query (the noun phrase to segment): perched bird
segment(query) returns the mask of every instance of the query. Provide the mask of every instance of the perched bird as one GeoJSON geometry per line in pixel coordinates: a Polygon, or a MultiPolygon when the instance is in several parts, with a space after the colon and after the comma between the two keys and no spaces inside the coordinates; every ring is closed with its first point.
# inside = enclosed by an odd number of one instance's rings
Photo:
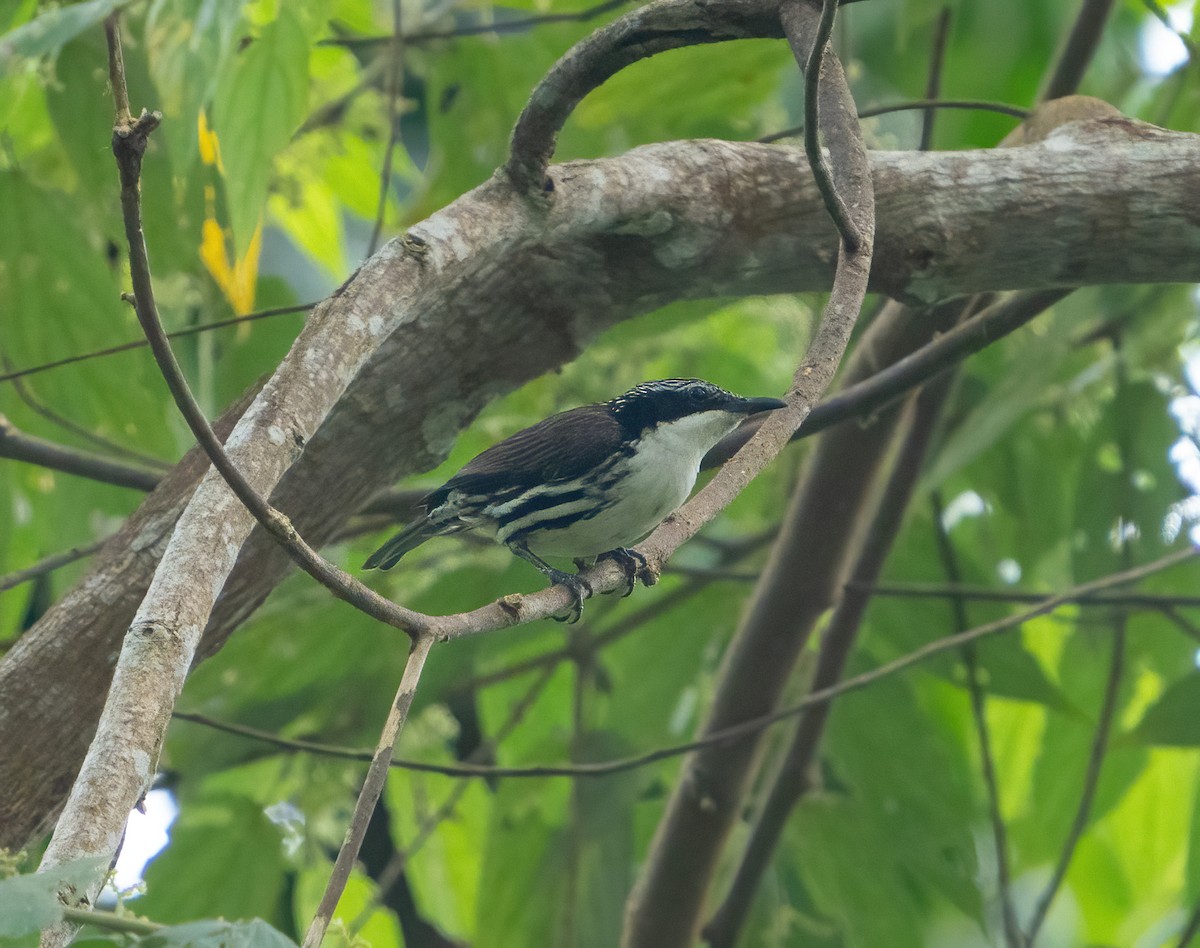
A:
{"type": "Polygon", "coordinates": [[[555,415],[485,450],[420,502],[426,512],[372,554],[363,568],[391,569],[403,555],[430,538],[473,529],[483,530],[575,595],[572,620],[581,614],[583,595],[593,592],[584,579],[549,565],[542,556],[570,557],[578,562],[604,556],[615,558],[625,569],[632,589],[640,556],[626,549],[647,535],[688,498],[706,453],[749,414],[783,408],[786,402],[773,398],[742,398],[698,378],[646,382],[605,403],[582,406],[555,415]]]}

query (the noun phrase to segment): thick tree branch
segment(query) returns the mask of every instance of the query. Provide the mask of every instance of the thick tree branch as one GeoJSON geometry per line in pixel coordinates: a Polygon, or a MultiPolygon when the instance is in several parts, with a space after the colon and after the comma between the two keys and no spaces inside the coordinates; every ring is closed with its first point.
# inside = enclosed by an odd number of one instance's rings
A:
{"type": "MultiPolygon", "coordinates": [[[[442,459],[454,435],[489,400],[570,359],[603,328],[674,299],[827,288],[834,236],[801,155],[785,148],[690,141],[639,149],[622,158],[567,164],[553,171],[558,186],[551,207],[534,214],[501,183],[490,181],[416,227],[426,252],[415,254],[396,241],[382,248],[337,295],[319,306],[230,450],[240,469],[262,473],[259,486],[313,544],[326,542],[354,511],[399,475],[429,468],[442,459]]],[[[879,228],[872,278],[874,288],[911,298],[938,297],[977,288],[1041,287],[1078,283],[1200,280],[1200,224],[1190,213],[1198,180],[1200,141],[1110,116],[1060,128],[1047,143],[993,153],[915,154],[879,153],[872,156],[879,228]],[[995,221],[997,241],[978,242],[978,219],[995,221]]],[[[163,549],[163,539],[195,486],[199,468],[193,454],[95,561],[86,579],[19,641],[0,665],[0,755],[27,778],[18,786],[0,778],[0,840],[19,847],[51,816],[82,757],[112,673],[111,659],[163,549]]],[[[267,535],[253,536],[225,585],[199,657],[210,654],[281,578],[291,563],[267,535]]],[[[199,549],[215,541],[218,557],[201,556],[189,590],[220,587],[248,523],[218,516],[180,531],[199,549]]]]}

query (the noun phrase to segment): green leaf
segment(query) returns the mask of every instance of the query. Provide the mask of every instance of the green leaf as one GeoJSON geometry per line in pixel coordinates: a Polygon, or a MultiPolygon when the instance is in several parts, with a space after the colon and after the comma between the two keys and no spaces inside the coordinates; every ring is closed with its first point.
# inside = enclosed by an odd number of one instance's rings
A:
{"type": "Polygon", "coordinates": [[[303,117],[307,101],[308,80],[308,41],[301,24],[286,6],[277,19],[268,25],[219,82],[213,105],[213,124],[219,137],[235,244],[239,258],[243,255],[260,220],[270,184],[275,156],[284,148],[303,117]]]}
{"type": "Polygon", "coordinates": [[[33,20],[0,37],[0,72],[8,71],[14,57],[37,57],[57,50],[84,31],[98,24],[114,10],[126,4],[129,0],[87,0],[87,2],[51,8],[33,20]]]}
{"type": "Polygon", "coordinates": [[[158,921],[181,923],[194,918],[219,915],[232,918],[252,918],[266,914],[281,901],[284,868],[281,833],[255,802],[244,798],[192,799],[182,797],[179,819],[171,829],[169,847],[146,868],[146,894],[138,903],[139,911],[158,921]],[[177,879],[188,879],[186,886],[176,884],[177,879]]]}
{"type": "Polygon", "coordinates": [[[57,895],[61,889],[86,890],[99,879],[108,863],[106,858],[97,857],[74,861],[44,872],[16,876],[0,882],[0,937],[15,937],[38,931],[62,919],[62,906],[57,895]]]}
{"type": "Polygon", "coordinates": [[[138,941],[139,948],[296,948],[294,942],[259,918],[246,921],[209,920],[192,922],[163,929],[138,941]]]}
{"type": "Polygon", "coordinates": [[[1193,672],[1171,684],[1158,699],[1146,711],[1136,726],[1121,738],[1122,743],[1127,741],[1148,745],[1173,746],[1200,746],[1200,672],[1193,672]]]}

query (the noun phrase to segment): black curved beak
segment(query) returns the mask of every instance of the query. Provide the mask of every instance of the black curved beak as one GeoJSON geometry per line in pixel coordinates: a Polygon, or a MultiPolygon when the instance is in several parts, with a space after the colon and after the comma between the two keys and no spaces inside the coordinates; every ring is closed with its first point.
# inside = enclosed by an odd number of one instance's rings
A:
{"type": "Polygon", "coordinates": [[[780,399],[763,397],[765,398],[740,398],[736,404],[730,406],[730,410],[746,414],[754,414],[762,412],[777,410],[786,407],[787,403],[780,399]]]}

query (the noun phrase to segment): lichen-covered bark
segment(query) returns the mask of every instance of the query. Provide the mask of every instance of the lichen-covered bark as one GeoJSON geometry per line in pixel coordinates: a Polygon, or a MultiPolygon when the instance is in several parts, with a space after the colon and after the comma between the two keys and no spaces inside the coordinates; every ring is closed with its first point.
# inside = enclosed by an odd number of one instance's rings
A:
{"type": "MultiPolygon", "coordinates": [[[[787,148],[695,140],[640,148],[620,158],[553,166],[553,201],[520,201],[507,187],[490,181],[412,230],[426,242],[427,253],[416,256],[390,244],[315,313],[237,445],[277,504],[312,542],[323,542],[382,485],[439,462],[459,430],[490,400],[573,358],[595,335],[614,323],[679,298],[821,290],[829,285],[836,240],[800,152],[787,148]]],[[[931,300],[977,291],[1104,283],[1200,281],[1200,136],[1168,133],[1119,118],[1066,126],[1041,144],[1001,151],[940,154],[876,153],[871,156],[877,201],[877,236],[872,288],[901,298],[931,300]]],[[[0,846],[20,846],[43,830],[61,804],[91,738],[121,642],[202,465],[192,458],[176,469],[97,558],[87,576],[18,643],[0,665],[0,846]]],[[[241,516],[213,567],[190,579],[199,588],[224,588],[214,613],[188,617],[192,635],[208,619],[199,655],[209,655],[285,574],[289,561],[257,530],[231,562],[250,524],[241,516]]]]}

